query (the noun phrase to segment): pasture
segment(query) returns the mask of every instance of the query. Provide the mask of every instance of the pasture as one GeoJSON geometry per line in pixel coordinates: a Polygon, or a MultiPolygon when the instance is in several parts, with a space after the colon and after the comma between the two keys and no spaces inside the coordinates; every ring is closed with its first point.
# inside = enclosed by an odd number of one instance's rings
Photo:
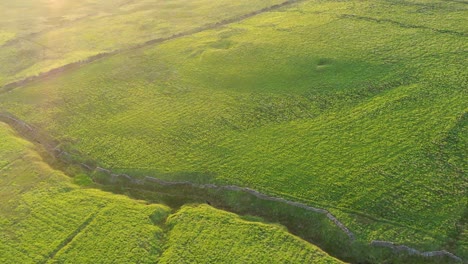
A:
{"type": "MultiPolygon", "coordinates": [[[[313,260],[322,263],[341,263],[316,247],[288,233],[284,227],[258,222],[262,219],[242,220],[238,216],[213,209],[206,205],[202,206],[184,208],[172,215],[173,211],[170,207],[130,199],[124,196],[104,192],[93,188],[79,187],[80,177],[71,178],[60,171],[54,169],[44,162],[35,145],[20,138],[4,123],[0,123],[0,191],[2,202],[0,206],[0,262],[5,263],[181,263],[180,260],[190,261],[189,252],[183,253],[180,247],[189,245],[192,250],[200,254],[211,250],[210,259],[227,260],[231,263],[245,263],[246,259],[268,263],[282,263],[289,254],[305,260],[313,260]],[[192,241],[198,228],[203,235],[209,235],[213,248],[209,249],[205,244],[192,241]],[[223,237],[218,237],[219,230],[217,226],[238,243],[232,244],[223,237]],[[232,249],[228,254],[223,250],[215,250],[218,243],[230,243],[223,246],[232,249]],[[247,238],[257,247],[252,248],[242,240],[247,238]],[[251,250],[251,255],[242,255],[247,250],[251,250]],[[223,226],[219,226],[222,221],[227,223],[223,226]],[[270,243],[277,247],[270,247],[270,243]]],[[[196,255],[191,261],[198,260],[207,261],[202,255],[196,255]]]]}
{"type": "Polygon", "coordinates": [[[81,61],[96,55],[130,48],[151,40],[169,37],[173,35],[215,23],[227,18],[236,17],[281,2],[280,0],[237,1],[181,0],[174,1],[152,0],[141,0],[131,1],[125,0],[77,1],[67,0],[53,1],[8,0],[0,2],[0,66],[0,86],[32,76],[36,76],[40,74],[73,62],[81,61]]]}
{"type": "Polygon", "coordinates": [[[98,262],[103,263],[111,263],[115,261],[122,263],[127,262],[155,263],[162,251],[164,232],[162,228],[155,224],[163,221],[170,212],[168,207],[160,205],[148,205],[140,201],[135,201],[123,196],[109,194],[98,190],[81,188],[74,184],[70,178],[59,171],[55,170],[45,163],[32,144],[19,138],[4,123],[0,123],[0,190],[2,202],[0,206],[0,236],[3,240],[0,244],[0,263],[69,263],[69,261],[84,263],[98,262]],[[152,215],[157,216],[154,223],[150,220],[152,215]]]}
{"type": "MultiPolygon", "coordinates": [[[[446,250],[467,259],[467,141],[467,31],[466,6],[465,2],[424,0],[412,1],[328,1],[304,1],[233,23],[161,43],[123,52],[47,79],[37,81],[0,95],[0,107],[47,132],[68,149],[79,152],[82,158],[95,161],[99,166],[135,176],[154,176],[164,179],[249,187],[267,194],[329,210],[356,234],[358,242],[367,244],[374,240],[386,240],[424,250],[446,250]]],[[[157,26],[141,30],[111,22],[126,38],[117,44],[109,36],[92,50],[77,47],[90,44],[79,37],[70,52],[88,55],[144,42],[157,26]]],[[[206,23],[207,17],[215,21],[232,14],[230,7],[220,4],[219,9],[207,6],[183,23],[176,20],[165,35],[206,23]]],[[[99,24],[87,19],[72,25],[81,34],[101,35],[81,24],[92,23],[93,29],[100,30],[99,24]]],[[[177,244],[195,238],[190,234],[174,234],[168,238],[178,253],[177,244]]],[[[143,21],[141,16],[152,15],[151,6],[146,11],[125,13],[125,18],[143,21]]],[[[268,5],[272,1],[260,1],[234,9],[242,12],[268,5]]],[[[15,71],[14,79],[35,74],[41,70],[15,71]]],[[[68,27],[56,35],[57,43],[69,38],[66,32],[74,32],[68,27]]],[[[182,210],[172,222],[188,212],[201,213],[192,208],[182,210]]],[[[113,15],[92,18],[97,20],[108,19],[126,20],[113,15]]],[[[205,252],[197,250],[191,257],[195,260],[205,252]]],[[[10,33],[0,33],[0,40],[11,38],[10,33]]],[[[11,53],[8,47],[1,46],[0,52],[11,53]]],[[[108,22],[103,22],[101,30],[108,30],[108,22]]],[[[61,62],[42,70],[67,63],[61,62]]]]}
{"type": "Polygon", "coordinates": [[[212,208],[206,205],[198,205],[196,206],[186,206],[168,218],[167,224],[170,231],[168,238],[168,248],[161,257],[160,263],[342,263],[307,243],[286,233],[284,227],[265,224],[261,222],[251,222],[254,218],[243,219],[236,215],[212,208]],[[187,245],[193,244],[202,246],[187,250],[187,245]],[[220,252],[228,252],[226,255],[220,252]]]}

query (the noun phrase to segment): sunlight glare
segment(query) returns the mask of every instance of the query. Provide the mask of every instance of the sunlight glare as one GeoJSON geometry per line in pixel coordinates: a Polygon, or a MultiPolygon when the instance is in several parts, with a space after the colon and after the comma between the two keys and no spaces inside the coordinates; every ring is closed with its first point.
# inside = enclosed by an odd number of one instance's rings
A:
{"type": "Polygon", "coordinates": [[[46,4],[48,5],[50,9],[55,10],[61,9],[63,6],[65,1],[63,0],[46,0],[46,4]]]}

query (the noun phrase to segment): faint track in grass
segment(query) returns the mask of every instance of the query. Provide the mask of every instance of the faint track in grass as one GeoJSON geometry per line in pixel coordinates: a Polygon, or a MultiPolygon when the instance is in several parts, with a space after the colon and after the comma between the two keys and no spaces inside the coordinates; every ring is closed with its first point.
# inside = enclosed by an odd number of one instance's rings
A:
{"type": "Polygon", "coordinates": [[[398,26],[403,28],[420,29],[433,31],[433,32],[441,34],[447,34],[464,37],[468,36],[468,33],[462,32],[446,29],[439,29],[426,26],[423,25],[409,24],[394,20],[383,18],[377,18],[364,16],[360,16],[351,14],[344,14],[339,17],[344,18],[350,19],[366,21],[370,22],[383,23],[387,23],[398,26]]]}
{"type": "Polygon", "coordinates": [[[7,169],[17,161],[23,158],[26,155],[22,155],[22,156],[16,158],[10,161],[4,165],[2,166],[0,166],[0,172],[1,172],[7,169]]]}
{"type": "Polygon", "coordinates": [[[174,34],[168,37],[163,37],[149,40],[140,44],[134,45],[134,46],[94,55],[82,60],[69,63],[64,65],[39,74],[35,76],[31,76],[20,80],[8,83],[0,87],[0,95],[7,92],[35,81],[37,81],[55,76],[63,72],[79,68],[84,65],[91,63],[100,59],[109,57],[115,55],[157,44],[160,44],[172,40],[196,34],[204,31],[211,30],[242,21],[258,15],[280,9],[287,6],[306,1],[308,0],[287,0],[287,1],[241,15],[229,18],[216,22],[211,23],[192,29],[174,34]]]}
{"type": "Polygon", "coordinates": [[[94,212],[86,218],[84,222],[80,225],[64,240],[51,252],[49,254],[47,258],[42,262],[40,262],[44,264],[46,263],[50,260],[54,259],[57,254],[58,253],[65,247],[74,240],[75,237],[80,233],[95,219],[98,214],[98,212],[94,212]]]}
{"type": "Polygon", "coordinates": [[[468,4],[468,1],[458,0],[443,0],[441,1],[448,2],[462,4],[468,4]]]}

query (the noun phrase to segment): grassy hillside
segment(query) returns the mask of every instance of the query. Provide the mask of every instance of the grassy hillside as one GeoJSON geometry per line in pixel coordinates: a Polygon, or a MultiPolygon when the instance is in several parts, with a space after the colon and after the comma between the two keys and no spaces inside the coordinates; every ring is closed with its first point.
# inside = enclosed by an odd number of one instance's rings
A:
{"type": "Polygon", "coordinates": [[[352,230],[361,241],[388,240],[426,250],[446,249],[466,258],[468,241],[467,230],[466,125],[467,79],[466,4],[453,1],[374,1],[309,1],[273,12],[269,12],[244,21],[140,50],[124,53],[52,79],[32,84],[1,96],[0,103],[4,109],[44,129],[69,147],[77,150],[104,167],[134,175],[151,175],[174,180],[173,175],[203,175],[203,181],[246,186],[271,194],[330,210],[352,230]]]}
{"type": "Polygon", "coordinates": [[[315,247],[302,241],[296,237],[287,234],[283,227],[247,221],[234,214],[214,209],[206,205],[185,206],[177,213],[169,217],[167,224],[170,230],[167,247],[161,258],[159,263],[342,263],[322,252],[317,251],[315,247]]]}
{"type": "Polygon", "coordinates": [[[244,220],[233,214],[214,209],[206,205],[186,207],[170,217],[166,225],[165,220],[172,210],[165,206],[153,204],[149,205],[143,202],[89,188],[80,188],[76,183],[83,185],[83,177],[79,176],[72,180],[61,172],[53,169],[38,154],[34,145],[17,137],[7,125],[0,123],[0,203],[0,262],[5,263],[156,263],[177,263],[188,262],[207,263],[215,259],[228,261],[232,263],[260,262],[281,263],[288,259],[295,263],[299,263],[306,259],[308,263],[341,263],[314,246],[289,234],[283,227],[244,220]],[[193,243],[192,239],[199,235],[195,230],[204,233],[198,239],[209,239],[210,243],[193,243]],[[218,235],[220,230],[224,230],[233,243],[218,235]],[[169,231],[169,239],[166,245],[167,233],[169,231]],[[225,252],[228,247],[232,252],[225,252]]]}
{"type": "Polygon", "coordinates": [[[123,197],[92,189],[83,189],[72,183],[70,179],[62,173],[51,168],[44,162],[31,144],[15,136],[4,123],[0,123],[0,190],[2,202],[0,206],[0,236],[3,240],[0,244],[0,263],[97,263],[126,263],[130,262],[155,263],[162,251],[164,232],[156,223],[160,224],[170,212],[169,208],[159,205],[149,205],[123,197]]]}
{"type": "Polygon", "coordinates": [[[7,83],[15,81],[47,71],[75,61],[83,60],[97,54],[130,47],[154,39],[163,38],[199,27],[260,9],[281,2],[280,0],[237,1],[181,0],[172,1],[156,0],[138,0],[134,1],[122,0],[95,0],[81,1],[65,0],[55,1],[7,0],[0,3],[0,66],[0,87],[7,83]]]}

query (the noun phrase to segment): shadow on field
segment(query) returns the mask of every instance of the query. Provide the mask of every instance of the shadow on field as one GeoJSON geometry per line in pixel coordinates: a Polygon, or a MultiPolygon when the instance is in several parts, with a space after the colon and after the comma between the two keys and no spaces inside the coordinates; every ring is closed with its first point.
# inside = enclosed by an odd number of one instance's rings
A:
{"type": "MultiPolygon", "coordinates": [[[[0,112],[0,121],[8,124],[22,137],[36,144],[38,151],[46,162],[55,168],[78,179],[77,183],[83,182],[88,183],[93,182],[90,186],[118,194],[123,194],[136,199],[144,200],[150,203],[160,203],[165,204],[176,210],[183,205],[191,203],[206,203],[214,207],[238,214],[249,220],[262,221],[281,224],[287,228],[289,232],[300,237],[305,240],[318,246],[332,256],[347,262],[356,263],[446,263],[463,262],[460,258],[446,251],[419,252],[415,249],[385,241],[374,241],[370,243],[355,239],[354,234],[343,224],[326,210],[308,206],[304,204],[266,195],[251,189],[235,186],[220,186],[213,184],[199,184],[187,181],[173,182],[146,176],[134,177],[124,174],[116,174],[108,170],[98,167],[96,163],[77,152],[68,149],[38,129],[18,119],[10,114],[0,112]],[[88,181],[82,178],[87,177],[88,181]]],[[[203,183],[211,176],[193,172],[188,175],[176,175],[180,179],[192,175],[197,175],[203,183]]]]}

